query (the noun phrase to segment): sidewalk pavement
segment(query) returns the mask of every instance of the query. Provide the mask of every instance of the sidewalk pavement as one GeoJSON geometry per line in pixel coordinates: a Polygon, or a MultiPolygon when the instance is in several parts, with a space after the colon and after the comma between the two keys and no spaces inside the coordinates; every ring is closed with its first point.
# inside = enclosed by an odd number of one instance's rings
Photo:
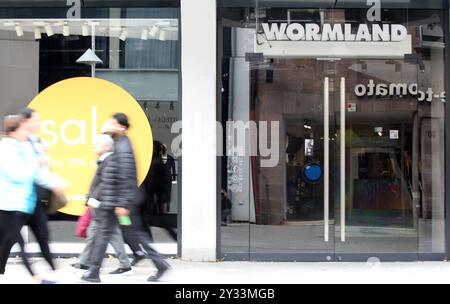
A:
{"type": "MultiPolygon", "coordinates": [[[[161,283],[170,284],[285,284],[336,283],[425,283],[450,283],[450,263],[444,262],[385,263],[277,263],[241,262],[232,262],[204,263],[182,261],[178,259],[168,259],[173,269],[162,279],[161,283]]],[[[147,284],[146,280],[155,270],[150,261],[145,261],[134,268],[132,275],[124,276],[115,276],[107,274],[119,265],[115,259],[111,258],[105,260],[101,276],[103,284],[147,284]]],[[[45,277],[57,280],[58,284],[77,284],[84,283],[79,279],[84,272],[72,268],[70,264],[75,263],[76,259],[57,259],[58,270],[53,274],[42,259],[32,259],[34,270],[45,277]]],[[[5,276],[0,276],[0,284],[32,284],[32,281],[19,259],[10,259],[5,276]]]]}

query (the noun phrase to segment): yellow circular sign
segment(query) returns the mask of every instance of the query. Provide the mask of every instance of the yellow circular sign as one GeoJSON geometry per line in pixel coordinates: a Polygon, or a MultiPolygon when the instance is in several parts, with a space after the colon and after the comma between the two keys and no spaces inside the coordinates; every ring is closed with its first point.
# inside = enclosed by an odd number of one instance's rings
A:
{"type": "Polygon", "coordinates": [[[68,205],[59,211],[67,214],[80,216],[84,211],[87,195],[97,167],[97,157],[93,150],[93,143],[96,135],[101,133],[105,123],[114,113],[121,112],[128,115],[131,126],[127,134],[132,142],[137,164],[138,181],[140,185],[145,178],[150,168],[152,158],[153,142],[152,132],[148,118],[136,100],[122,88],[108,81],[96,78],[79,77],[65,80],[52,85],[36,96],[29,106],[34,109],[40,114],[42,122],[41,133],[42,140],[49,148],[49,154],[51,158],[51,167],[52,171],[68,181],[70,185],[66,193],[69,201],[68,205]]]}

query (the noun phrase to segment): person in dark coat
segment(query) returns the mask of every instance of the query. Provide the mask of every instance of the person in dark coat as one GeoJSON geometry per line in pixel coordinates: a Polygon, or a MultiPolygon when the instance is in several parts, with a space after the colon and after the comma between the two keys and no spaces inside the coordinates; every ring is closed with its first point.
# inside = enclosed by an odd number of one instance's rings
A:
{"type": "MultiPolygon", "coordinates": [[[[153,153],[152,164],[149,173],[144,181],[142,189],[144,193],[144,197],[145,201],[142,212],[148,226],[154,226],[158,225],[159,227],[164,228],[175,241],[177,240],[177,231],[171,227],[164,216],[165,211],[162,209],[167,199],[167,183],[170,178],[170,173],[167,169],[167,167],[162,158],[163,146],[160,141],[154,141],[153,146],[153,153]],[[160,221],[155,225],[156,219],[160,221]]],[[[151,235],[150,229],[149,231],[151,235]]]]}
{"type": "MultiPolygon", "coordinates": [[[[96,137],[94,148],[95,153],[99,156],[97,163],[98,166],[88,196],[89,198],[88,205],[91,201],[91,199],[99,199],[102,188],[102,176],[108,173],[104,169],[108,169],[112,160],[114,142],[110,135],[102,134],[96,137]]],[[[121,230],[117,222],[115,225],[111,238],[111,245],[115,251],[120,262],[120,267],[116,270],[109,273],[113,275],[120,275],[132,272],[131,264],[126,251],[121,230]]],[[[79,269],[89,269],[88,265],[96,233],[98,222],[94,220],[89,225],[86,245],[83,251],[79,257],[79,263],[73,264],[72,267],[79,269]]],[[[94,206],[89,206],[91,213],[95,219],[95,203],[94,206]]]]}
{"type": "Polygon", "coordinates": [[[172,188],[172,182],[176,181],[176,166],[174,158],[168,153],[167,145],[162,144],[162,161],[165,169],[164,176],[164,202],[160,208],[162,212],[170,212],[170,208],[172,188]]]}
{"type": "Polygon", "coordinates": [[[222,226],[227,226],[227,220],[230,215],[231,217],[232,211],[232,203],[228,196],[228,193],[224,190],[222,188],[221,195],[221,209],[222,213],[221,216],[222,222],[222,226]]]}
{"type": "Polygon", "coordinates": [[[160,254],[155,251],[150,245],[152,241],[148,232],[146,232],[141,210],[142,201],[138,196],[137,175],[135,158],[131,143],[126,133],[130,126],[127,115],[118,112],[107,123],[107,132],[115,139],[115,146],[110,164],[105,170],[105,174],[102,177],[102,187],[98,197],[100,204],[95,213],[99,225],[94,240],[94,245],[89,262],[89,270],[83,275],[82,280],[90,282],[100,282],[99,272],[109,243],[113,232],[112,228],[117,222],[118,218],[126,219],[121,224],[124,239],[131,249],[135,257],[132,266],[136,265],[138,261],[147,258],[152,259],[158,271],[155,275],[149,277],[147,281],[157,281],[170,267],[160,254]]]}

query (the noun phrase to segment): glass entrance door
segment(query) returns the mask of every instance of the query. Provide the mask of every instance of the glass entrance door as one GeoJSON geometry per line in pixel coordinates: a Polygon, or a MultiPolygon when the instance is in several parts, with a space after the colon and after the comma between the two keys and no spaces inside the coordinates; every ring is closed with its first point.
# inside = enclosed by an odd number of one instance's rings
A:
{"type": "Polygon", "coordinates": [[[280,122],[279,129],[276,133],[278,140],[274,141],[272,136],[272,145],[280,146],[280,158],[275,166],[266,166],[261,162],[254,167],[256,179],[254,184],[257,189],[256,202],[261,202],[261,208],[255,223],[250,225],[250,256],[256,259],[262,254],[281,252],[289,255],[300,254],[302,259],[323,260],[333,260],[335,243],[334,198],[333,194],[337,191],[334,172],[336,156],[335,143],[335,119],[334,106],[335,66],[334,62],[311,59],[272,59],[268,64],[260,65],[251,77],[259,95],[253,105],[256,120],[260,122],[280,122]]]}
{"type": "Polygon", "coordinates": [[[343,260],[355,255],[386,259],[391,254],[401,254],[417,260],[419,238],[419,210],[420,204],[413,180],[414,171],[417,175],[420,166],[417,155],[418,143],[414,141],[414,122],[419,106],[417,96],[410,95],[407,88],[412,84],[418,84],[418,71],[417,64],[410,64],[400,60],[353,60],[349,59],[336,62],[336,75],[341,78],[340,96],[334,97],[340,101],[340,108],[336,110],[338,129],[338,170],[340,174],[339,191],[339,198],[336,202],[336,238],[335,251],[337,260],[343,260]]]}

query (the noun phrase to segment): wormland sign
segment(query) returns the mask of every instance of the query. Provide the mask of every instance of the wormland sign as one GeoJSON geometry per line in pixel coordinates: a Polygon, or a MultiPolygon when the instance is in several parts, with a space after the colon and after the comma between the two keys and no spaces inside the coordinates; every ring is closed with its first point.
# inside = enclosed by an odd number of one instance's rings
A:
{"type": "Polygon", "coordinates": [[[368,0],[367,5],[374,5],[368,9],[367,16],[368,23],[355,24],[351,23],[293,23],[289,22],[275,23],[261,23],[262,31],[256,35],[255,52],[262,53],[267,57],[289,57],[322,58],[402,58],[407,54],[412,54],[412,37],[408,33],[408,28],[401,24],[386,24],[381,22],[381,0],[368,0]]]}
{"type": "Polygon", "coordinates": [[[350,24],[331,24],[325,23],[322,27],[318,24],[310,23],[303,25],[299,23],[283,23],[279,24],[273,23],[272,24],[264,23],[262,26],[266,37],[268,41],[281,41],[285,40],[296,41],[343,41],[360,42],[364,41],[369,42],[399,42],[404,41],[407,37],[407,28],[399,24],[374,24],[370,26],[367,24],[360,24],[356,29],[350,24]]]}

